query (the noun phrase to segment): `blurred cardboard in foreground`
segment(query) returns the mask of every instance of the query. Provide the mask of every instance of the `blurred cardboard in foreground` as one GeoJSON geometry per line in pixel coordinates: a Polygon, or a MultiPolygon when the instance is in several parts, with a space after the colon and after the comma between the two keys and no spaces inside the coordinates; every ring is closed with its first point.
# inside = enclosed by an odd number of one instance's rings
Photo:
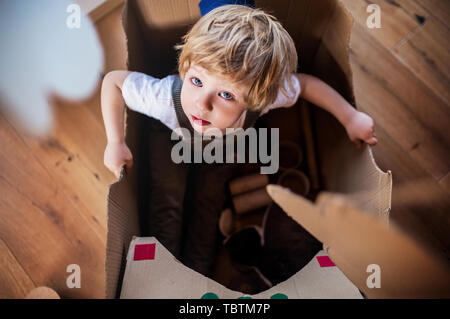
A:
{"type": "Polygon", "coordinates": [[[275,185],[267,185],[268,192],[277,204],[292,218],[306,229],[320,241],[333,261],[354,284],[369,298],[450,298],[450,268],[448,262],[432,251],[403,232],[394,224],[389,225],[357,208],[347,196],[321,192],[315,204],[293,193],[288,189],[275,185]]]}

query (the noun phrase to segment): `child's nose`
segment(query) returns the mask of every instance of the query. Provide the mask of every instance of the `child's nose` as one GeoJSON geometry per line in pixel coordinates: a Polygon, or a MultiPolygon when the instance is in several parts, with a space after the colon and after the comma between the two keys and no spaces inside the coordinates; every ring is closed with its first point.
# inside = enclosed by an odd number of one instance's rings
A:
{"type": "Polygon", "coordinates": [[[205,94],[206,95],[201,95],[197,97],[196,104],[197,111],[201,113],[202,114],[212,111],[213,107],[212,106],[212,102],[210,96],[205,94]]]}

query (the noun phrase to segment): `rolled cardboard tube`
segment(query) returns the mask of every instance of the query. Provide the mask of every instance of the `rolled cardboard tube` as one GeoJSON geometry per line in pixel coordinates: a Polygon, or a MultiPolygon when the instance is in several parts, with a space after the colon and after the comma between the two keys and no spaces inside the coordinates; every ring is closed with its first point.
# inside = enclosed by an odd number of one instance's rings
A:
{"type": "Polygon", "coordinates": [[[265,187],[264,187],[233,197],[232,199],[236,214],[242,214],[253,210],[267,205],[273,201],[266,191],[265,187]]]}
{"type": "Polygon", "coordinates": [[[230,191],[232,195],[237,195],[245,192],[263,187],[269,183],[269,177],[265,174],[253,174],[232,180],[229,184],[230,191]]]}
{"type": "Polygon", "coordinates": [[[301,196],[305,196],[309,193],[311,184],[309,178],[302,172],[298,170],[294,169],[287,169],[278,179],[277,184],[289,188],[293,192],[301,196]]]}
{"type": "Polygon", "coordinates": [[[226,208],[221,214],[219,221],[219,228],[222,234],[226,237],[230,236],[233,233],[234,229],[234,220],[232,211],[230,208],[226,208]]]}
{"type": "Polygon", "coordinates": [[[264,218],[264,214],[267,208],[267,206],[266,206],[251,211],[246,213],[237,215],[235,219],[234,226],[234,232],[237,232],[245,228],[250,227],[256,226],[258,227],[262,227],[264,218]]]}
{"type": "Polygon", "coordinates": [[[301,164],[303,160],[303,153],[300,147],[297,143],[287,140],[280,142],[279,151],[280,168],[285,169],[298,168],[301,164]]]}

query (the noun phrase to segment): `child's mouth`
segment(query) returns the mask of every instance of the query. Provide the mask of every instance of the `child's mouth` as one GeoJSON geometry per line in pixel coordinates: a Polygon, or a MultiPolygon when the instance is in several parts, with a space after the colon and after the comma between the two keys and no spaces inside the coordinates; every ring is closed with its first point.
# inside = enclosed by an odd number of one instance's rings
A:
{"type": "Polygon", "coordinates": [[[194,122],[198,125],[205,126],[205,125],[209,125],[211,123],[208,121],[206,121],[202,119],[196,117],[192,115],[191,116],[194,122]]]}

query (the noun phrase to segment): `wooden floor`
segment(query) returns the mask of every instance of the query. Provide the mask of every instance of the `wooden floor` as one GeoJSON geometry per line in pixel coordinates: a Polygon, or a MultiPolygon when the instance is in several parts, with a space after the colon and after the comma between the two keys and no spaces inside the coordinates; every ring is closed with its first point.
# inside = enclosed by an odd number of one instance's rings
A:
{"type": "MultiPolygon", "coordinates": [[[[107,187],[115,179],[103,165],[103,153],[106,141],[100,109],[100,86],[91,99],[76,103],[60,100],[55,108],[56,126],[47,140],[40,140],[30,137],[0,114],[0,298],[21,298],[34,287],[46,285],[53,288],[64,298],[102,298],[104,294],[104,271],[106,232],[106,205],[107,187]],[[77,263],[81,269],[81,289],[68,289],[66,283],[67,276],[66,266],[77,263]]],[[[370,114],[375,120],[379,144],[373,149],[377,163],[384,170],[392,170],[394,183],[391,219],[415,236],[418,240],[446,256],[450,257],[450,207],[448,203],[450,182],[449,38],[450,2],[446,0],[384,0],[370,1],[381,5],[382,29],[368,29],[366,25],[368,0],[342,0],[356,18],[351,40],[351,58],[358,108],[370,114]],[[424,206],[406,207],[410,199],[422,197],[425,192],[431,199],[424,206]]],[[[126,69],[125,39],[120,22],[120,7],[97,23],[98,32],[105,49],[105,62],[104,73],[114,69],[126,69]]]]}

